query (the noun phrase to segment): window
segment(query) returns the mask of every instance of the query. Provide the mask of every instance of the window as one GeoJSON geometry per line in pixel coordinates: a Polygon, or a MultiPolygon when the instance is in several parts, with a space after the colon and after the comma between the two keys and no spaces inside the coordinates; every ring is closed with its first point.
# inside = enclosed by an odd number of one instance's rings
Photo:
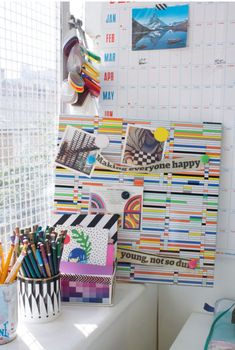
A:
{"type": "Polygon", "coordinates": [[[15,226],[26,227],[39,223],[43,225],[47,223],[52,207],[52,201],[54,188],[53,179],[53,164],[56,148],[56,127],[58,111],[58,101],[60,34],[60,4],[56,2],[12,2],[5,1],[0,3],[0,239],[4,240],[15,226]]]}
{"type": "Polygon", "coordinates": [[[80,1],[74,0],[70,0],[70,13],[76,17],[74,18],[76,18],[80,19],[83,23],[83,27],[84,27],[85,19],[85,0],[78,0],[80,1]]]}

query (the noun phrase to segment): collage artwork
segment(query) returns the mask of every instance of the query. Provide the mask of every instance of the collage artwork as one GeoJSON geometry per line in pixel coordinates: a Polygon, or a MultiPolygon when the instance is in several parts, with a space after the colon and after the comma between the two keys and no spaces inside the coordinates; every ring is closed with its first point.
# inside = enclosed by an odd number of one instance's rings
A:
{"type": "MultiPolygon", "coordinates": [[[[216,236],[222,125],[218,123],[182,123],[178,122],[127,120],[120,118],[80,117],[61,115],[59,132],[60,145],[57,156],[55,206],[58,225],[66,223],[70,227],[78,225],[81,219],[92,217],[94,229],[85,228],[82,230],[83,240],[92,241],[98,233],[97,225],[108,215],[120,215],[117,246],[123,257],[128,258],[118,261],[117,278],[121,280],[139,282],[170,283],[209,286],[213,285],[215,251],[216,247],[216,236]],[[131,166],[147,166],[169,160],[185,160],[191,157],[191,161],[182,161],[180,171],[171,173],[164,170],[157,173],[119,172],[104,168],[94,163],[88,168],[84,160],[95,154],[102,155],[111,164],[115,163],[131,166]],[[196,264],[194,269],[173,268],[166,263],[162,266],[152,264],[155,254],[164,258],[194,260],[196,264]],[[96,145],[96,138],[99,134],[109,138],[109,145],[101,150],[96,145]],[[151,257],[149,263],[145,264],[135,260],[137,251],[151,257]],[[201,168],[189,168],[206,154],[209,160],[201,168]],[[156,130],[160,130],[167,135],[165,141],[157,141],[154,135],[156,130]]],[[[102,244],[87,255],[80,249],[75,247],[74,243],[81,236],[71,228],[71,239],[64,253],[65,261],[75,261],[81,253],[83,259],[91,263],[97,263],[97,250],[107,245],[109,239],[105,229],[102,233],[102,244]]],[[[98,264],[103,265],[107,256],[100,254],[98,264]]]]}

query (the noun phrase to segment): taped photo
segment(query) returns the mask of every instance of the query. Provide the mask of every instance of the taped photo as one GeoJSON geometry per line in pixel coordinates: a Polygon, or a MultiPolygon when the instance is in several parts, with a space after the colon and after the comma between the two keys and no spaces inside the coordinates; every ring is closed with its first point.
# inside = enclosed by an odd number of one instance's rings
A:
{"type": "Polygon", "coordinates": [[[160,142],[156,140],[153,134],[154,130],[146,128],[138,127],[129,125],[126,132],[126,137],[122,157],[122,162],[129,165],[138,166],[145,166],[162,160],[164,156],[164,150],[165,142],[160,142]]]}
{"type": "Polygon", "coordinates": [[[62,167],[64,167],[84,175],[90,176],[93,170],[95,163],[89,163],[88,160],[91,156],[95,159],[97,154],[98,148],[95,143],[95,136],[89,133],[79,129],[67,125],[56,157],[56,164],[62,167]]]}

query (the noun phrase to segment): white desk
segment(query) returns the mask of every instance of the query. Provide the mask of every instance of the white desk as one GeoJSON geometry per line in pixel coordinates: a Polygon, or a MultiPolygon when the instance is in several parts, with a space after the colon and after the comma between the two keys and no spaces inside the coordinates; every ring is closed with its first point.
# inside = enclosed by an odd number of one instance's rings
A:
{"type": "Polygon", "coordinates": [[[115,305],[111,307],[91,306],[79,305],[75,304],[67,306],[63,305],[62,314],[54,322],[43,324],[28,324],[20,322],[18,329],[18,337],[13,341],[5,345],[1,346],[1,350],[89,350],[150,350],[156,350],[156,337],[157,327],[156,323],[157,315],[157,287],[134,284],[117,284],[114,301],[115,305]]]}
{"type": "Polygon", "coordinates": [[[213,319],[212,315],[203,313],[192,313],[184,325],[170,349],[171,350],[203,350],[206,339],[213,319]]]}

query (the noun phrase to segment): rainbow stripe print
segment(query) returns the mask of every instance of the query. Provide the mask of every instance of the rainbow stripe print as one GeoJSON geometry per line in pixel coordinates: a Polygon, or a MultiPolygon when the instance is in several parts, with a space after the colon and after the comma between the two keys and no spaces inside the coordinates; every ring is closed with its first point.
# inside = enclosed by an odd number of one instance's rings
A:
{"type": "MultiPolygon", "coordinates": [[[[96,169],[91,178],[78,175],[69,170],[60,167],[56,168],[56,182],[55,205],[56,213],[65,214],[71,214],[88,213],[89,193],[84,189],[90,185],[101,186],[105,185],[110,186],[119,184],[134,186],[138,179],[142,178],[144,188],[143,209],[141,215],[141,230],[131,229],[120,229],[118,233],[118,247],[134,249],[153,254],[170,254],[174,257],[185,259],[198,259],[198,268],[194,270],[180,270],[173,271],[165,267],[159,267],[126,263],[118,263],[117,278],[124,281],[206,286],[213,286],[216,245],[218,202],[220,166],[222,127],[221,123],[213,123],[205,122],[197,123],[162,121],[155,120],[149,121],[119,118],[110,118],[63,116],[60,120],[60,137],[66,125],[72,125],[95,134],[106,134],[109,138],[109,146],[101,153],[111,161],[120,163],[122,151],[125,141],[125,135],[128,124],[150,128],[165,127],[170,133],[164,149],[164,158],[169,159],[194,156],[209,155],[209,161],[202,170],[186,170],[176,174],[172,173],[149,174],[143,175],[113,172],[109,170],[96,169]]],[[[136,215],[126,211],[128,226],[128,215],[136,215]]]]}

